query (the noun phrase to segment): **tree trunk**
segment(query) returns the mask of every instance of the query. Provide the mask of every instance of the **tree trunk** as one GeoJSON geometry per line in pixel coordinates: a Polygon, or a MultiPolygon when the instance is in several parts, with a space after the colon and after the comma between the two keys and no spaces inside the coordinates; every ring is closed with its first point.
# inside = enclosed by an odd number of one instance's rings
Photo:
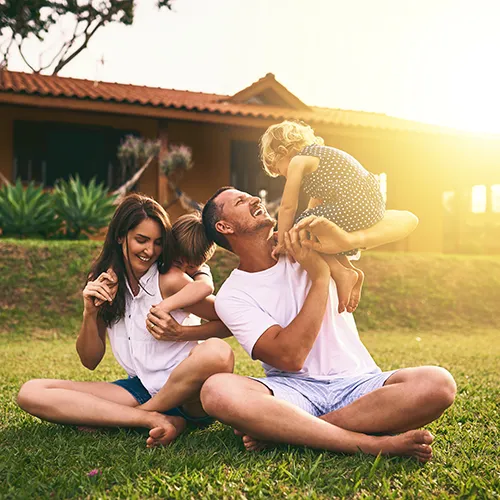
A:
{"type": "Polygon", "coordinates": [[[151,155],[148,159],[144,165],[127,181],[114,191],[110,194],[118,196],[114,202],[115,205],[118,205],[122,200],[135,183],[137,183],[140,178],[145,171],[154,159],[156,155],[151,155]]]}

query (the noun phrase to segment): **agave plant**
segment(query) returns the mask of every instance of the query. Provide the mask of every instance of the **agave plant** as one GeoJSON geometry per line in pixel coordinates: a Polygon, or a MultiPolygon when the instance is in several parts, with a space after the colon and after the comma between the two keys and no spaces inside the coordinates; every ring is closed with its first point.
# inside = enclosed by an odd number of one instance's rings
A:
{"type": "Polygon", "coordinates": [[[102,228],[107,226],[112,216],[115,209],[113,204],[115,196],[109,195],[107,190],[103,184],[97,184],[93,178],[86,187],[82,182],[77,174],[75,178],[71,177],[68,181],[62,180],[58,180],[55,186],[53,193],[55,211],[62,221],[63,220],[66,237],[70,239],[79,239],[96,233],[102,228]]]}
{"type": "Polygon", "coordinates": [[[28,184],[26,189],[22,184],[19,178],[14,185],[5,185],[0,190],[0,227],[4,236],[19,237],[26,237],[41,236],[46,237],[56,232],[60,228],[61,222],[56,216],[53,205],[51,195],[47,193],[39,186],[38,187],[32,182],[28,184]]]}

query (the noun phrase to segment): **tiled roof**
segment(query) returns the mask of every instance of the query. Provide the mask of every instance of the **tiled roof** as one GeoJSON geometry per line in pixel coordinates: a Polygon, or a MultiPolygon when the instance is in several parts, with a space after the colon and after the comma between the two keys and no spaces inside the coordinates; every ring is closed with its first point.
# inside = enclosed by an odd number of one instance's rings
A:
{"type": "MultiPolygon", "coordinates": [[[[0,93],[9,93],[68,98],[103,102],[132,104],[160,108],[190,110],[202,112],[280,120],[285,119],[300,119],[308,123],[321,124],[349,127],[359,127],[433,133],[460,133],[452,129],[426,124],[389,116],[383,114],[318,107],[309,107],[309,110],[259,104],[254,104],[231,101],[231,96],[214,94],[104,82],[96,82],[87,80],[0,70],[0,93]]],[[[282,87],[271,73],[256,83],[266,79],[272,80],[282,87]]]]}
{"type": "Polygon", "coordinates": [[[197,109],[217,100],[224,96],[217,95],[140,86],[105,82],[100,82],[55,76],[6,71],[4,70],[0,76],[0,91],[35,95],[84,99],[155,106],[156,107],[171,107],[193,109],[197,109]]]}

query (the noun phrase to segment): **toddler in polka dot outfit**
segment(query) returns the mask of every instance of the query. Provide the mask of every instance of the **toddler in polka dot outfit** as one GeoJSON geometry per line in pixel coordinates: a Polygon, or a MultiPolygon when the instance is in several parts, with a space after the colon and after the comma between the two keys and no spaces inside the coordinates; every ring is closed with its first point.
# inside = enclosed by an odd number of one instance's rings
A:
{"type": "MultiPolygon", "coordinates": [[[[324,217],[348,232],[369,228],[382,219],[385,213],[385,205],[378,181],[374,175],[369,172],[354,158],[346,152],[330,147],[325,146],[322,138],[315,135],[311,127],[303,123],[284,121],[284,122],[270,126],[261,138],[261,157],[264,169],[269,176],[276,177],[281,175],[287,178],[278,214],[278,242],[273,252],[273,257],[277,259],[279,254],[284,252],[284,235],[295,223],[308,216],[312,215],[324,217]],[[295,220],[301,186],[310,197],[308,208],[295,220]]],[[[353,266],[348,256],[358,254],[358,248],[338,255],[323,255],[330,267],[332,277],[336,283],[339,300],[339,312],[354,312],[359,302],[364,276],[362,271],[353,266]]]]}

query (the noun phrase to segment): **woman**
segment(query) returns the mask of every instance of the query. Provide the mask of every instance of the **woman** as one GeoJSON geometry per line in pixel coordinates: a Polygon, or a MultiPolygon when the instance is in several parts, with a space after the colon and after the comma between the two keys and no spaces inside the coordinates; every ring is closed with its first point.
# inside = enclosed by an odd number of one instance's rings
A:
{"type": "MultiPolygon", "coordinates": [[[[78,382],[66,380],[38,379],[24,383],[18,395],[18,404],[26,411],[42,419],[57,423],[90,426],[125,427],[149,427],[148,447],[168,444],[178,436],[186,426],[186,419],[202,423],[207,417],[199,401],[199,392],[204,381],[215,372],[232,372],[234,363],[233,353],[229,346],[219,338],[229,336],[229,332],[215,315],[213,295],[188,309],[209,322],[202,325],[193,326],[192,318],[187,312],[175,311],[173,315],[178,322],[183,324],[183,341],[174,342],[159,340],[161,335],[152,336],[146,325],[146,319],[162,299],[175,292],[167,274],[172,262],[173,239],[168,215],[156,201],[144,195],[132,194],[123,200],[113,216],[101,253],[93,266],[83,293],[84,306],[83,319],[76,346],[82,364],[93,371],[104,357],[107,331],[115,358],[128,374],[128,378],[114,382],[78,382]],[[200,344],[196,341],[210,339],[200,344]]],[[[177,284],[180,288],[186,284],[177,284]]]]}

